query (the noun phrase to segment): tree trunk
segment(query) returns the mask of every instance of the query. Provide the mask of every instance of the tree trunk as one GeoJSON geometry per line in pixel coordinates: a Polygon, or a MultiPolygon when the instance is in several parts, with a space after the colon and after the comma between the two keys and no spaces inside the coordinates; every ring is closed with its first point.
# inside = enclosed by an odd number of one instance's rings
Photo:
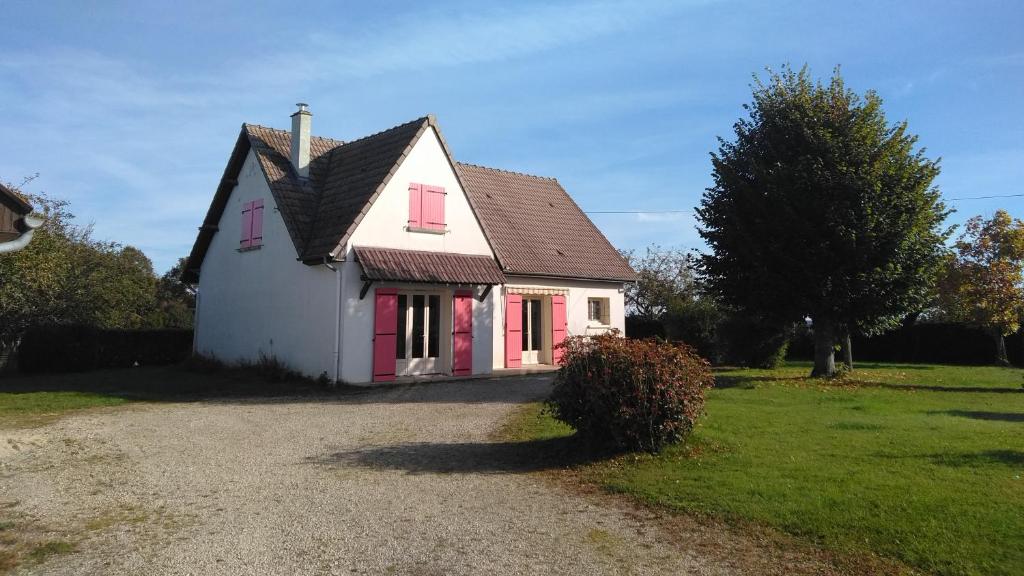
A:
{"type": "Polygon", "coordinates": [[[811,374],[812,377],[830,377],[834,376],[836,371],[835,367],[834,352],[835,336],[831,322],[827,320],[820,320],[815,318],[812,325],[814,338],[814,367],[811,374]]]}
{"type": "Polygon", "coordinates": [[[1003,366],[1008,366],[1009,364],[1007,350],[1005,342],[1005,338],[1001,331],[993,331],[993,335],[996,346],[996,364],[1003,366]]]}
{"type": "Polygon", "coordinates": [[[839,337],[840,351],[840,361],[845,364],[848,370],[852,370],[853,366],[852,343],[850,334],[848,331],[839,337]]]}

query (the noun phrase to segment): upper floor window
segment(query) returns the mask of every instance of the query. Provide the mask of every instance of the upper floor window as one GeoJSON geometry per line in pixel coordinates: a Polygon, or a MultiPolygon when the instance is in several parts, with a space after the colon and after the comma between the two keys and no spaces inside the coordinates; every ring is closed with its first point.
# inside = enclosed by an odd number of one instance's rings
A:
{"type": "Polygon", "coordinates": [[[408,229],[412,231],[442,232],[446,229],[445,216],[445,199],[446,193],[443,187],[413,183],[409,184],[409,210],[408,229]]]}
{"type": "Polygon", "coordinates": [[[259,248],[262,244],[262,233],[263,223],[264,203],[262,199],[257,199],[243,204],[240,247],[241,250],[259,248]]]}

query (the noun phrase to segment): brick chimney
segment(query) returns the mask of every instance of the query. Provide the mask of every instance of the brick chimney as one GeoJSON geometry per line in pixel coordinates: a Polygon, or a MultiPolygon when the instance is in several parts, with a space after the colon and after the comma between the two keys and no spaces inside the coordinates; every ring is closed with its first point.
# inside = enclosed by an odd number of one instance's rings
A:
{"type": "Polygon", "coordinates": [[[291,115],[292,121],[291,161],[297,173],[300,178],[309,178],[311,115],[308,109],[308,103],[297,103],[298,110],[291,115]]]}

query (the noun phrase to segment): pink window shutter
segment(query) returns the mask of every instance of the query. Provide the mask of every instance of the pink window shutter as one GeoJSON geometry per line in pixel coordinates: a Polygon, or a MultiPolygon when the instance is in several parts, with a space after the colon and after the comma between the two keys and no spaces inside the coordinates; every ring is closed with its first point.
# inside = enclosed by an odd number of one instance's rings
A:
{"type": "Polygon", "coordinates": [[[373,346],[373,382],[394,381],[396,374],[397,329],[398,302],[397,289],[377,289],[375,293],[375,308],[373,346]]]}
{"type": "Polygon", "coordinates": [[[510,294],[506,295],[505,318],[505,368],[520,368],[522,360],[522,296],[517,294],[510,294]]]}
{"type": "Polygon", "coordinates": [[[411,183],[409,186],[409,211],[408,228],[419,228],[423,227],[422,214],[422,186],[419,184],[411,183]]]}
{"type": "Polygon", "coordinates": [[[252,210],[252,226],[251,241],[250,245],[253,247],[261,246],[263,237],[262,231],[263,225],[264,203],[263,199],[258,199],[253,201],[252,210]]]}
{"type": "Polygon", "coordinates": [[[242,214],[241,235],[240,246],[242,249],[251,247],[253,221],[253,202],[246,202],[243,206],[242,214]]]}
{"type": "Polygon", "coordinates": [[[424,186],[423,189],[423,227],[433,229],[443,230],[445,227],[445,199],[446,193],[444,187],[430,186],[424,186]]]}
{"type": "Polygon", "coordinates": [[[453,363],[452,370],[454,375],[468,375],[472,373],[472,292],[466,291],[456,291],[453,300],[453,363]]]}
{"type": "Polygon", "coordinates": [[[553,364],[559,364],[563,354],[564,350],[558,347],[565,339],[567,335],[567,326],[566,297],[563,295],[553,295],[551,303],[552,305],[552,340],[553,364]]]}

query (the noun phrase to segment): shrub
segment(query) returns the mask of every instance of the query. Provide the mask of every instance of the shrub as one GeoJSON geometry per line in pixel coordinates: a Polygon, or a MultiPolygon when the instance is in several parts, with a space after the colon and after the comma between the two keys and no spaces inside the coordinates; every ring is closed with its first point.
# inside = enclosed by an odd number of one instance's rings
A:
{"type": "Polygon", "coordinates": [[[98,369],[170,364],[179,362],[189,357],[192,348],[193,330],[177,329],[131,330],[121,329],[104,329],[80,325],[48,325],[29,328],[22,339],[18,351],[20,371],[32,373],[85,371],[98,369]]]}
{"type": "Polygon", "coordinates": [[[725,363],[767,369],[779,367],[785,359],[789,341],[793,328],[789,326],[783,326],[738,312],[733,312],[719,324],[717,335],[720,353],[725,363]]]}
{"type": "Polygon", "coordinates": [[[713,362],[719,362],[722,355],[717,337],[718,328],[723,319],[721,310],[709,298],[699,299],[681,299],[671,304],[662,321],[664,325],[667,339],[678,342],[682,342],[693,347],[700,356],[708,359],[713,362]]]}
{"type": "Polygon", "coordinates": [[[554,390],[547,404],[555,417],[575,428],[581,436],[599,445],[620,449],[656,452],[669,443],[680,441],[691,431],[697,418],[703,411],[705,391],[714,384],[708,361],[699,357],[689,346],[653,340],[628,340],[613,333],[595,337],[576,336],[565,340],[561,369],[557,373],[554,390]]]}

